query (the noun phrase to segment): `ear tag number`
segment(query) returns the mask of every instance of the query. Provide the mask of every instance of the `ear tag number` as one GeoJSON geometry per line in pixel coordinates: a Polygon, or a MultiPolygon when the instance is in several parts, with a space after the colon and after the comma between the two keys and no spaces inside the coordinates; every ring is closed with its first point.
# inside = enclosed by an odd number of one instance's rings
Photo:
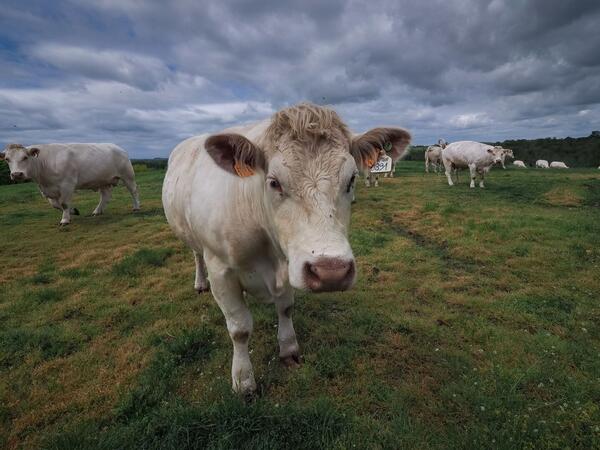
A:
{"type": "Polygon", "coordinates": [[[243,178],[252,176],[255,173],[251,167],[245,164],[236,161],[234,164],[234,169],[236,173],[238,176],[243,178]]]}

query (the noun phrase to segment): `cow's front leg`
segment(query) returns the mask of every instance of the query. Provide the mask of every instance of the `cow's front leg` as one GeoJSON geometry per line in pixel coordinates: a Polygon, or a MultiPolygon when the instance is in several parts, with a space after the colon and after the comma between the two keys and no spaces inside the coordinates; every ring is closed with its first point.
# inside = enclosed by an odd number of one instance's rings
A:
{"type": "Polygon", "coordinates": [[[470,184],[470,188],[474,188],[475,186],[475,180],[477,176],[477,169],[475,165],[473,164],[472,163],[469,167],[471,180],[470,184]]]}
{"type": "Polygon", "coordinates": [[[484,188],[484,178],[486,171],[484,170],[483,169],[480,173],[480,181],[479,186],[480,188],[484,188]]]}
{"type": "Polygon", "coordinates": [[[444,160],[445,173],[447,177],[448,185],[453,187],[454,183],[452,179],[453,169],[452,165],[453,164],[448,161],[444,160]]]}
{"type": "Polygon", "coordinates": [[[274,299],[275,304],[278,316],[278,328],[279,356],[281,361],[288,367],[297,367],[300,363],[300,359],[299,346],[297,342],[296,335],[293,325],[292,318],[292,314],[294,302],[293,291],[289,286],[287,292],[279,298],[274,299]]]}
{"type": "Polygon", "coordinates": [[[202,252],[193,251],[195,261],[196,269],[194,287],[199,294],[208,291],[209,287],[207,279],[205,273],[206,269],[202,252]]]}
{"type": "Polygon", "coordinates": [[[378,181],[378,179],[379,175],[377,174],[376,173],[375,178],[374,186],[377,187],[379,186],[378,181]]]}
{"type": "Polygon", "coordinates": [[[206,260],[209,275],[211,291],[225,318],[229,334],[233,345],[232,376],[232,389],[239,394],[250,395],[256,390],[256,385],[253,372],[253,368],[249,358],[248,344],[253,328],[253,322],[251,314],[244,300],[239,280],[232,270],[220,263],[214,256],[206,260]]]}
{"type": "Polygon", "coordinates": [[[389,172],[389,176],[390,178],[394,178],[395,169],[396,165],[396,163],[392,163],[391,171],[389,172]]]}

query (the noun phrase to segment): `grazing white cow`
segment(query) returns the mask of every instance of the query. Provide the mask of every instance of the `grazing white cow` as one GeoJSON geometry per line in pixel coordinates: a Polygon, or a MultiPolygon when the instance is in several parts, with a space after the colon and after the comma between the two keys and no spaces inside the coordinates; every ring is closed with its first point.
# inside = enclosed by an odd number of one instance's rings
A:
{"type": "Polygon", "coordinates": [[[356,271],[354,257],[347,237],[355,178],[359,167],[373,165],[380,149],[390,145],[400,151],[408,145],[411,136],[405,130],[394,128],[376,128],[354,138],[334,110],[310,104],[302,104],[281,110],[268,119],[253,125],[231,128],[219,134],[192,137],[177,145],[170,156],[162,197],[166,217],[175,234],[193,249],[196,263],[195,288],[199,291],[207,290],[206,267],[212,293],[224,315],[233,346],[232,387],[237,392],[247,394],[255,391],[256,385],[247,345],[253,328],[252,317],[244,296],[244,291],[275,304],[278,316],[279,357],[286,365],[294,367],[299,363],[299,348],[292,322],[293,288],[315,292],[347,290],[354,284],[356,271]]]}
{"type": "Polygon", "coordinates": [[[437,173],[439,169],[441,169],[443,163],[442,156],[442,150],[449,144],[443,139],[439,139],[437,144],[432,145],[427,148],[425,152],[425,171],[429,174],[429,168],[430,164],[433,165],[434,171],[437,173]]]}
{"type": "Polygon", "coordinates": [[[101,196],[100,201],[92,214],[97,215],[102,214],[111,196],[112,189],[121,179],[133,198],[133,209],[138,210],[140,206],[133,168],[126,152],[115,144],[105,143],[71,143],[67,144],[43,144],[26,147],[19,144],[9,144],[0,155],[0,159],[5,159],[9,166],[12,180],[32,180],[37,183],[41,193],[53,207],[62,211],[61,225],[70,224],[71,212],[77,216],[80,212],[75,208],[71,208],[71,201],[75,189],[85,189],[98,190],[101,196]]]}
{"type": "Polygon", "coordinates": [[[503,169],[506,169],[505,165],[505,161],[507,157],[514,159],[514,154],[512,149],[503,149],[503,152],[501,158],[501,165],[503,169]]]}
{"type": "Polygon", "coordinates": [[[500,147],[496,147],[472,141],[459,141],[448,145],[442,152],[442,157],[449,186],[453,186],[452,173],[461,168],[469,168],[471,179],[470,187],[474,189],[476,176],[480,175],[480,181],[479,186],[483,189],[485,174],[490,170],[493,165],[501,162],[501,157],[504,149],[500,147]]]}
{"type": "Polygon", "coordinates": [[[550,163],[549,167],[552,168],[567,169],[569,168],[564,162],[554,161],[550,163]]]}
{"type": "Polygon", "coordinates": [[[547,160],[543,160],[539,159],[541,160],[537,160],[535,164],[536,168],[543,168],[548,169],[549,167],[548,161],[547,160]]]}
{"type": "Polygon", "coordinates": [[[515,160],[513,163],[514,166],[523,168],[527,168],[526,164],[523,161],[519,160],[515,160]]]}

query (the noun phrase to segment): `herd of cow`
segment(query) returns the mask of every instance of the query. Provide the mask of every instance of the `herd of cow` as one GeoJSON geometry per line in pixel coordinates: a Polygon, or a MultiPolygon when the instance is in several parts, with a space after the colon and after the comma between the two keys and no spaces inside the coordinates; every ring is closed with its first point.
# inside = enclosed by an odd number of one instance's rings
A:
{"type": "MultiPolygon", "coordinates": [[[[223,313],[233,345],[232,386],[235,391],[244,394],[254,393],[256,386],[248,349],[253,323],[245,293],[275,304],[278,317],[279,357],[288,367],[300,364],[300,353],[292,321],[294,288],[315,292],[348,290],[354,283],[356,275],[355,259],[347,237],[355,183],[360,171],[368,174],[379,158],[387,153],[395,162],[405,154],[411,135],[402,128],[375,128],[362,134],[352,134],[334,110],[325,107],[304,103],[278,111],[271,118],[250,126],[233,127],[216,134],[191,137],[177,145],[170,155],[162,193],[162,200],[167,221],[176,235],[192,249],[196,264],[195,289],[200,292],[210,290],[223,313]]],[[[100,191],[101,199],[93,214],[102,214],[114,188],[121,179],[132,196],[134,211],[140,206],[132,165],[125,151],[113,144],[52,144],[29,146],[10,144],[0,155],[8,163],[13,180],[34,180],[52,206],[62,211],[61,225],[69,224],[71,213],[79,214],[70,202],[75,189],[91,189],[100,191]]],[[[449,185],[453,185],[452,175],[462,168],[470,169],[472,188],[478,175],[482,188],[484,176],[494,164],[503,163],[506,156],[514,157],[510,150],[465,140],[449,144],[441,140],[426,150],[426,168],[444,165],[449,185]]]]}

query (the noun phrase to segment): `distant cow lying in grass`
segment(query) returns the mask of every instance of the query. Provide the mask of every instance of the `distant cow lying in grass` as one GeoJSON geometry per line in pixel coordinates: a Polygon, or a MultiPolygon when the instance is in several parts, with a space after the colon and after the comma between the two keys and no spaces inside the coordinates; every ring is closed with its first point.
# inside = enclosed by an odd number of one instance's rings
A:
{"type": "Polygon", "coordinates": [[[567,169],[569,168],[564,162],[554,161],[550,163],[549,167],[552,168],[567,169]]]}
{"type": "Polygon", "coordinates": [[[549,167],[548,161],[540,159],[536,161],[535,166],[537,168],[543,168],[548,169],[549,167]]]}
{"type": "Polygon", "coordinates": [[[457,169],[468,168],[470,171],[471,180],[470,187],[474,189],[476,176],[480,175],[480,180],[479,187],[484,188],[484,178],[494,164],[500,163],[502,154],[504,150],[502,147],[496,147],[472,141],[460,141],[449,144],[443,151],[442,156],[449,187],[454,185],[452,178],[453,173],[457,173],[457,169]]]}
{"type": "Polygon", "coordinates": [[[526,164],[521,160],[515,160],[513,163],[514,166],[522,168],[527,168],[526,164]]]}
{"type": "Polygon", "coordinates": [[[253,327],[252,317],[244,296],[245,291],[276,305],[278,317],[279,356],[287,366],[299,364],[299,348],[292,322],[293,288],[315,292],[348,290],[353,284],[356,274],[355,260],[347,237],[355,179],[359,168],[367,168],[376,160],[379,150],[391,145],[396,151],[402,151],[410,141],[409,133],[399,128],[378,128],[353,137],[347,127],[333,110],[310,104],[303,104],[279,111],[271,118],[255,124],[228,129],[219,134],[193,137],[177,145],[170,156],[162,197],[166,217],[176,235],[192,248],[196,263],[195,288],[199,291],[207,290],[206,267],[212,293],[224,315],[233,346],[232,386],[235,391],[246,394],[254,392],[256,387],[248,346],[253,327]]]}
{"type": "Polygon", "coordinates": [[[71,144],[44,144],[27,147],[17,144],[9,144],[3,153],[0,153],[0,159],[5,159],[9,166],[12,180],[32,180],[37,183],[40,191],[53,207],[62,211],[61,225],[69,225],[71,213],[78,215],[78,210],[70,206],[75,189],[88,189],[100,191],[100,201],[92,214],[97,215],[102,214],[111,197],[112,189],[121,179],[132,196],[134,210],[139,210],[139,200],[134,171],[126,152],[115,144],[73,143],[71,144]]]}

